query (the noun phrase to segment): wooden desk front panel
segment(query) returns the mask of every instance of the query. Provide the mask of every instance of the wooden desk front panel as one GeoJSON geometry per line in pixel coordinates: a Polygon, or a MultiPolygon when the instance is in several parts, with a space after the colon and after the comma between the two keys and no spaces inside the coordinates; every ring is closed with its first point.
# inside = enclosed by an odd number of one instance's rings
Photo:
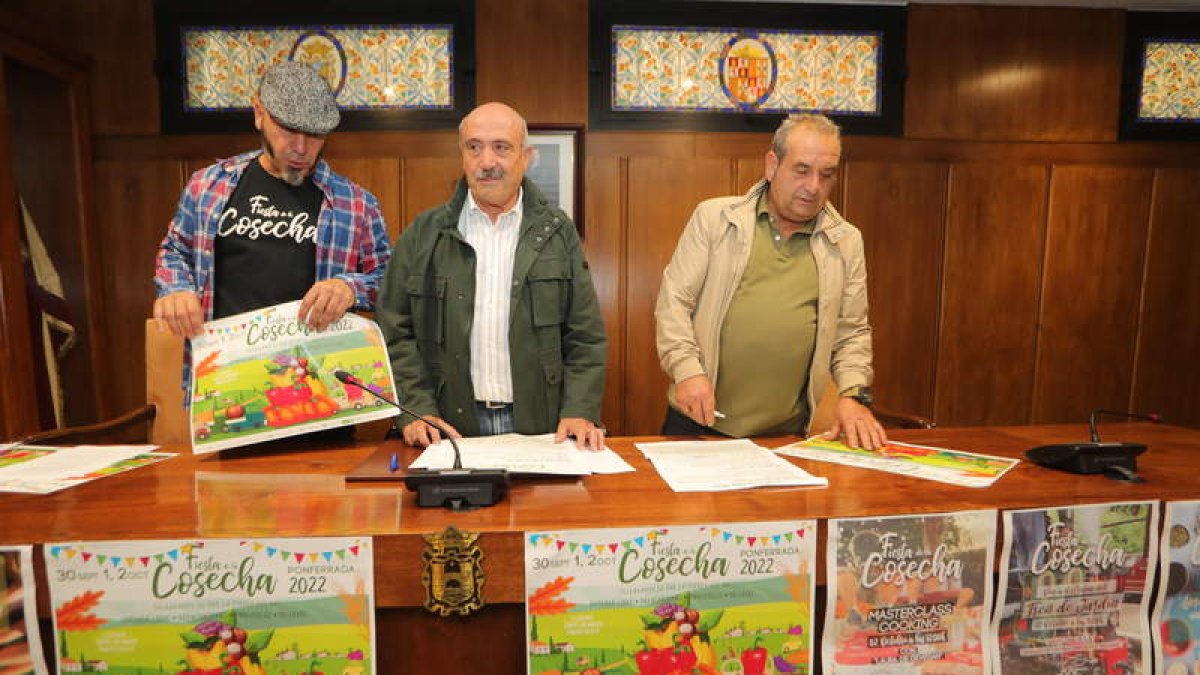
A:
{"type": "MultiPolygon", "coordinates": [[[[1075,476],[1021,463],[990,489],[970,489],[878,472],[803,460],[792,461],[831,482],[828,489],[775,488],[723,493],[673,493],[633,446],[637,438],[611,439],[610,444],[637,469],[637,473],[590,477],[580,480],[516,481],[507,500],[492,508],[466,513],[416,508],[412,494],[403,494],[399,529],[374,533],[380,672],[466,672],[468,664],[490,663],[489,672],[520,672],[523,667],[524,532],[533,531],[809,518],[819,519],[990,508],[1003,509],[1119,501],[1200,499],[1200,484],[1193,466],[1200,453],[1200,431],[1156,425],[1106,425],[1106,438],[1144,442],[1151,448],[1138,463],[1146,484],[1117,483],[1099,476],[1075,476]],[[483,533],[486,608],[476,617],[440,619],[422,609],[421,534],[440,530],[449,525],[483,533]]],[[[48,496],[0,495],[0,545],[80,540],[171,539],[211,536],[200,529],[195,498],[195,472],[344,475],[376,450],[368,445],[330,449],[281,443],[205,456],[183,454],[175,459],[48,496]]],[[[1018,458],[1027,448],[1043,443],[1086,439],[1087,431],[1081,424],[1032,427],[971,428],[892,432],[895,439],[1018,458]]],[[[50,609],[44,576],[39,563],[39,613],[48,618],[50,609]]],[[[416,453],[398,444],[395,449],[408,459],[416,453]]],[[[764,445],[780,445],[794,439],[770,439],[764,445]]],[[[313,531],[311,536],[348,534],[344,532],[313,531]]],[[[818,554],[818,575],[823,575],[823,555],[818,554]]]]}

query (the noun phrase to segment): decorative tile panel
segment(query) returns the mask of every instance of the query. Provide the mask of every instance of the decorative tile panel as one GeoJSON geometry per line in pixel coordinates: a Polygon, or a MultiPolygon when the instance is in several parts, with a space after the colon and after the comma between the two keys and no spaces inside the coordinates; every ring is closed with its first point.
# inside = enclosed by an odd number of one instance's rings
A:
{"type": "Polygon", "coordinates": [[[612,29],[612,109],[619,111],[699,111],[771,113],[809,111],[868,116],[880,115],[882,40],[880,32],[775,31],[614,25],[612,29]]]}
{"type": "Polygon", "coordinates": [[[211,27],[182,29],[185,111],[247,110],[264,71],[273,64],[289,59],[314,64],[331,85],[341,110],[441,110],[454,108],[453,57],[453,34],[452,25],[379,25],[363,26],[221,28],[211,27]]]}
{"type": "Polygon", "coordinates": [[[1140,94],[1138,102],[1138,121],[1200,122],[1200,41],[1180,41],[1146,40],[1143,50],[1143,64],[1140,94]]]}

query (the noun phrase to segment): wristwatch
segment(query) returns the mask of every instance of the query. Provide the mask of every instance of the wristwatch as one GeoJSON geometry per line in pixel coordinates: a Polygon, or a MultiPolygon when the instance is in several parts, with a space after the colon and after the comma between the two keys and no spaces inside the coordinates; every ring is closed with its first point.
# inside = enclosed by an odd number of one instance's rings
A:
{"type": "Polygon", "coordinates": [[[870,386],[853,386],[839,394],[844,397],[852,398],[860,404],[869,408],[872,406],[874,401],[870,386]]]}

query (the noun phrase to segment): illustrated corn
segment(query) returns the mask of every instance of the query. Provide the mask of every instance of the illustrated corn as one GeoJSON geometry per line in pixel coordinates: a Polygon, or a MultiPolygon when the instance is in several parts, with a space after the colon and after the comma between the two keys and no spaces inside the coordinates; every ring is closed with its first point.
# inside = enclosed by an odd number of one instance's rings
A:
{"type": "Polygon", "coordinates": [[[693,634],[690,639],[690,645],[693,652],[696,656],[696,664],[715,667],[717,664],[717,656],[711,642],[702,640],[698,634],[693,634]]]}
{"type": "Polygon", "coordinates": [[[674,637],[678,632],[678,623],[672,620],[663,631],[649,630],[644,631],[645,640],[646,644],[649,649],[673,649],[675,645],[674,637]]]}

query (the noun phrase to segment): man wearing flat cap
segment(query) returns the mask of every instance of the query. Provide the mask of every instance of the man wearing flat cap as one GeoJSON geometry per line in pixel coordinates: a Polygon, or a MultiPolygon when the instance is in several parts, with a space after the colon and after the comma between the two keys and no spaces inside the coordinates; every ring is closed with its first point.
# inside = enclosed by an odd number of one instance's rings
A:
{"type": "Polygon", "coordinates": [[[391,254],[385,225],[377,197],[331,169],[320,156],[328,134],[338,125],[340,115],[327,82],[311,66],[292,61],[275,64],[264,72],[257,95],[252,100],[255,127],[261,134],[262,148],[220,161],[190,176],[158,254],[155,281],[158,293],[153,312],[176,336],[197,336],[204,321],[300,299],[299,320],[320,331],[352,308],[371,310],[375,303],[378,284],[391,254]]]}

